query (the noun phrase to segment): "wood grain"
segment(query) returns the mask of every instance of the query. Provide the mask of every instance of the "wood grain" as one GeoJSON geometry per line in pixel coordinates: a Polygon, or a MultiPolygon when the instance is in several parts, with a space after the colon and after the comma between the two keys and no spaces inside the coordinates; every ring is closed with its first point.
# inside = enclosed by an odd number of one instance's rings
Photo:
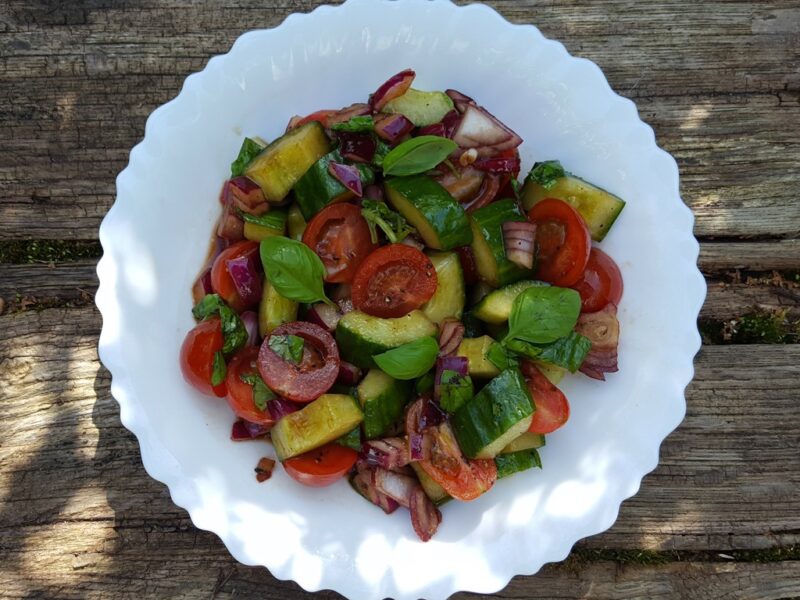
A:
{"type": "MultiPolygon", "coordinates": [[[[800,234],[800,208],[793,183],[800,173],[797,131],[800,120],[799,74],[788,66],[800,60],[800,39],[787,24],[797,21],[800,2],[780,0],[756,2],[715,2],[665,1],[655,5],[627,0],[607,0],[598,5],[509,1],[490,2],[514,22],[536,22],[545,34],[563,40],[573,53],[595,60],[605,70],[614,89],[637,100],[643,118],[654,126],[660,144],[677,157],[683,173],[682,195],[697,215],[696,234],[705,237],[792,237],[800,234]]],[[[124,167],[129,150],[142,136],[145,117],[157,106],[176,95],[186,74],[201,69],[210,56],[226,51],[240,32],[255,26],[273,27],[291,12],[310,10],[315,2],[240,1],[216,7],[172,1],[116,4],[100,9],[80,3],[52,6],[43,2],[7,2],[0,41],[0,72],[5,83],[0,88],[0,180],[9,191],[0,207],[0,239],[96,239],[99,222],[114,199],[114,176],[124,167]]]]}

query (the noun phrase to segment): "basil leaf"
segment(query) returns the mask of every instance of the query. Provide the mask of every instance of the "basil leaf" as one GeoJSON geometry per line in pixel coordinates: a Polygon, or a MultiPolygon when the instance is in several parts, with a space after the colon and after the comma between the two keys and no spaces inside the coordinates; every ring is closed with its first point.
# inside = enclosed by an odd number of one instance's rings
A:
{"type": "Polygon", "coordinates": [[[217,351],[214,355],[213,359],[211,381],[212,386],[215,386],[219,385],[225,381],[227,373],[227,368],[223,354],[221,351],[217,351]]]}
{"type": "Polygon", "coordinates": [[[386,157],[392,150],[390,146],[384,141],[382,139],[376,138],[376,150],[372,160],[372,164],[377,167],[381,168],[383,167],[383,163],[386,157]]]}
{"type": "Polygon", "coordinates": [[[415,384],[415,389],[418,396],[432,390],[434,386],[435,381],[435,377],[432,372],[428,372],[417,380],[415,384]]]}
{"type": "Polygon", "coordinates": [[[211,294],[204,297],[193,309],[193,315],[200,320],[219,315],[224,339],[223,352],[225,356],[230,356],[246,344],[248,337],[247,331],[241,319],[236,312],[229,308],[217,294],[211,294]]]}
{"type": "Polygon", "coordinates": [[[331,126],[331,130],[354,133],[368,133],[374,131],[374,120],[372,116],[366,115],[368,116],[357,116],[352,118],[348,121],[343,123],[337,123],[331,126]]]}
{"type": "Polygon", "coordinates": [[[301,362],[303,356],[304,342],[303,338],[295,335],[273,335],[269,337],[268,344],[269,348],[284,360],[290,362],[297,364],[301,362]]]}
{"type": "Polygon", "coordinates": [[[519,200],[521,199],[522,184],[515,178],[510,181],[516,199],[519,200]]]}
{"type": "Polygon", "coordinates": [[[439,402],[441,407],[448,413],[453,413],[473,397],[474,393],[473,382],[469,376],[463,376],[456,372],[445,368],[442,372],[440,381],[439,394],[439,402]]]}
{"type": "Polygon", "coordinates": [[[300,242],[281,236],[265,238],[260,244],[260,254],[267,278],[279,294],[289,300],[310,304],[322,301],[330,305],[335,306],[324,293],[324,282],[325,268],[319,257],[307,246],[300,242]]]}
{"type": "Polygon", "coordinates": [[[231,177],[236,177],[242,175],[248,165],[264,148],[261,144],[254,140],[246,137],[243,142],[236,160],[231,165],[231,177]]]}
{"type": "Polygon", "coordinates": [[[356,426],[353,430],[335,440],[336,443],[342,446],[350,448],[356,451],[360,451],[362,446],[361,439],[361,433],[360,426],[356,426]]]}
{"type": "Polygon", "coordinates": [[[549,343],[567,335],[575,328],[581,307],[581,299],[577,291],[571,289],[547,286],[549,287],[532,287],[527,289],[514,300],[509,321],[509,332],[503,341],[517,339],[534,343],[549,343]]]}
{"type": "Polygon", "coordinates": [[[413,175],[423,173],[437,166],[449,156],[458,147],[456,143],[449,139],[437,136],[420,136],[402,143],[390,151],[382,161],[384,175],[402,176],[413,175]]]}
{"type": "Polygon", "coordinates": [[[285,230],[287,219],[287,211],[278,209],[276,210],[271,210],[259,216],[252,215],[243,211],[239,211],[239,215],[244,221],[272,229],[282,232],[285,230]]]}
{"type": "Polygon", "coordinates": [[[382,230],[391,243],[397,243],[403,239],[414,230],[403,216],[389,208],[384,202],[365,199],[362,202],[362,215],[367,222],[373,243],[378,244],[378,239],[376,226],[382,230]]]}
{"type": "Polygon", "coordinates": [[[275,393],[267,386],[259,375],[252,373],[241,373],[239,377],[241,381],[249,385],[253,386],[253,394],[254,404],[257,409],[263,412],[267,409],[267,403],[277,397],[275,393]]]}
{"type": "Polygon", "coordinates": [[[488,360],[500,370],[502,371],[510,368],[514,368],[518,367],[519,362],[515,356],[511,352],[507,351],[505,347],[499,343],[495,342],[490,346],[486,356],[488,360]]]}
{"type": "Polygon", "coordinates": [[[439,350],[438,344],[433,337],[424,337],[377,355],[373,357],[378,367],[392,377],[399,380],[410,380],[421,376],[432,368],[436,360],[439,350]]]}
{"type": "Polygon", "coordinates": [[[251,373],[240,373],[239,378],[242,382],[247,384],[253,386],[255,385],[257,381],[261,379],[258,375],[251,373]]]}
{"type": "Polygon", "coordinates": [[[569,335],[559,339],[552,343],[542,347],[538,359],[548,363],[563,367],[574,373],[580,368],[591,349],[591,341],[586,337],[573,331],[569,335]]]}
{"type": "Polygon", "coordinates": [[[560,162],[556,160],[540,162],[535,163],[527,178],[537,183],[548,190],[555,186],[558,179],[564,177],[566,173],[560,162]]]}

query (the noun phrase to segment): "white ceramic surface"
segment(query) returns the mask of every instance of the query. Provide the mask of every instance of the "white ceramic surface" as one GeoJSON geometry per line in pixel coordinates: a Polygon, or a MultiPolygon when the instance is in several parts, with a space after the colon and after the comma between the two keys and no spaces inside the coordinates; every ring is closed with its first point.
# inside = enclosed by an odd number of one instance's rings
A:
{"type": "Polygon", "coordinates": [[[132,150],[128,167],[117,177],[118,198],[99,230],[105,254],[97,269],[101,283],[96,302],[104,317],[99,354],[113,376],[112,393],[120,404],[122,423],[138,437],[147,473],[169,487],[173,501],[188,511],[197,527],[217,533],[240,563],[267,566],[276,577],[293,579],[310,591],[329,587],[351,598],[444,598],[458,590],[492,592],[504,587],[514,574],[533,574],[546,562],[563,560],[577,540],[610,528],[623,501],[637,491],[643,476],[657,466],[660,442],[681,422],[685,411],[684,389],[693,376],[692,359],[701,344],[695,323],[706,290],[696,266],[698,245],[692,234],[693,217],[680,198],[676,162],[656,146],[652,130],[640,121],[633,103],[614,94],[596,64],[569,56],[561,44],[544,38],[535,27],[511,25],[486,5],[455,6],[445,0],[352,0],[338,7],[321,7],[307,15],[292,15],[279,28],[242,34],[228,54],[212,58],[203,71],[188,78],[178,97],[155,111],[147,121],[145,139],[132,150]],[[456,88],[474,97],[523,136],[524,171],[536,160],[559,158],[567,168],[629,200],[625,211],[602,246],[621,265],[626,289],[621,306],[620,372],[602,384],[577,375],[562,385],[572,404],[572,416],[566,427],[551,436],[541,454],[545,467],[504,480],[478,501],[445,505],[441,529],[429,544],[418,542],[405,509],[389,517],[356,496],[344,482],[322,491],[301,487],[280,472],[267,483],[257,484],[252,470],[260,456],[272,453],[268,444],[229,442],[231,416],[225,402],[201,396],[183,382],[176,364],[180,343],[192,325],[190,287],[201,265],[219,208],[217,194],[245,133],[275,139],[291,116],[364,100],[385,78],[409,66],[417,70],[416,88],[426,89],[456,88]]]}

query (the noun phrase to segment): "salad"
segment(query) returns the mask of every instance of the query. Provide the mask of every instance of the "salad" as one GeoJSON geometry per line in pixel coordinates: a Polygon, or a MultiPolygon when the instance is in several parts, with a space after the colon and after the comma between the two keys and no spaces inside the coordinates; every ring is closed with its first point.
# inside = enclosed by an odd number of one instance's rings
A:
{"type": "MultiPolygon", "coordinates": [[[[430,540],[442,520],[441,505],[450,500],[470,501],[489,491],[499,479],[542,465],[537,449],[569,419],[570,404],[557,385],[567,373],[580,373],[599,380],[616,371],[619,328],[616,312],[624,287],[617,264],[598,247],[626,204],[619,198],[567,172],[557,160],[540,162],[520,181],[520,136],[472,99],[454,90],[426,92],[411,88],[415,72],[407,69],[386,81],[363,103],[291,119],[284,134],[270,143],[246,137],[221,192],[222,210],[208,262],[193,288],[195,325],[183,342],[179,359],[185,380],[205,394],[225,398],[236,417],[232,440],[269,439],[287,475],[303,485],[322,488],[346,477],[356,492],[388,514],[404,506],[421,541],[430,540]]],[[[255,468],[259,482],[269,478],[276,462],[265,456],[255,468]]]]}

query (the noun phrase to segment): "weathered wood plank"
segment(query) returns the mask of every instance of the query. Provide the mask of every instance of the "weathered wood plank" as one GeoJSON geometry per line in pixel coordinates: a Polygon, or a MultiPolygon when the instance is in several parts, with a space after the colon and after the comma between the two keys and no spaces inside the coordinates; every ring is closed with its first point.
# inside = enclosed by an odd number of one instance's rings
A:
{"type": "Polygon", "coordinates": [[[729,242],[707,242],[701,243],[699,262],[700,269],[705,273],[712,273],[737,269],[741,269],[749,271],[794,270],[800,270],[800,240],[785,240],[773,242],[749,242],[745,243],[729,242]]]}
{"type": "MultiPolygon", "coordinates": [[[[91,523],[111,550],[123,535],[148,536],[155,530],[163,534],[190,527],[185,513],[172,504],[164,487],[149,479],[141,467],[135,439],[119,424],[117,406],[108,394],[109,376],[96,360],[95,347],[100,317],[89,308],[22,313],[0,317],[0,389],[3,395],[4,418],[0,423],[0,488],[7,494],[0,509],[0,535],[8,536],[13,529],[46,537],[55,523],[91,523]]],[[[582,542],[584,547],[601,548],[705,551],[762,548],[800,543],[800,465],[796,450],[800,442],[800,410],[796,401],[800,382],[800,346],[706,346],[697,361],[697,377],[688,390],[687,421],[663,444],[661,466],[644,480],[641,492],[623,505],[618,522],[610,531],[582,542]]],[[[9,539],[1,547],[11,550],[22,538],[9,539]]]]}
{"type": "MultiPolygon", "coordinates": [[[[798,20],[800,2],[696,2],[672,0],[654,4],[619,0],[570,6],[558,3],[551,6],[527,0],[520,2],[502,1],[493,3],[513,21],[536,21],[546,34],[563,39],[572,52],[597,60],[619,92],[637,98],[643,117],[654,126],[660,143],[677,157],[683,170],[683,196],[698,216],[696,231],[699,236],[796,236],[800,230],[800,208],[792,182],[800,172],[800,157],[794,132],[800,122],[799,76],[791,67],[800,57],[800,39],[786,26],[798,20]]],[[[23,1],[9,4],[0,46],[0,72],[7,85],[0,86],[0,180],[8,190],[0,211],[0,239],[46,238],[95,239],[97,226],[114,197],[114,176],[124,167],[128,151],[141,137],[146,114],[176,94],[185,75],[202,67],[211,55],[226,51],[238,33],[254,25],[273,26],[294,10],[309,10],[314,2],[246,2],[218,8],[179,2],[99,10],[69,5],[50,11],[23,1]],[[212,24],[227,23],[222,30],[212,24]]]]}

